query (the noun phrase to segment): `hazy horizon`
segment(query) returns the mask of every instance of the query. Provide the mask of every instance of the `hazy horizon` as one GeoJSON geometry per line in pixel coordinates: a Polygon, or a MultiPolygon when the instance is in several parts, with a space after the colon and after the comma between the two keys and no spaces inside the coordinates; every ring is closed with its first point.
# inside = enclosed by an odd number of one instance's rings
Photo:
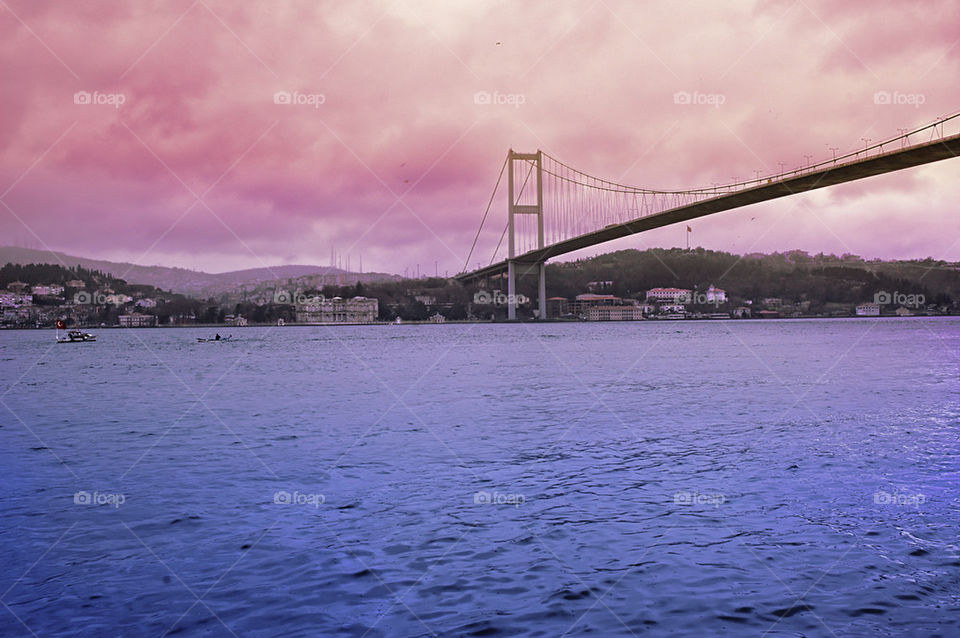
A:
{"type": "MultiPolygon", "coordinates": [[[[178,264],[148,263],[134,264],[146,268],[177,268],[210,275],[220,275],[247,270],[257,270],[286,267],[308,267],[327,268],[333,271],[360,273],[357,269],[347,270],[345,265],[341,267],[322,263],[269,263],[265,265],[253,265],[243,268],[228,270],[213,271],[187,267],[178,264]]],[[[804,251],[814,258],[818,253],[797,248],[767,252],[759,251],[752,251],[748,253],[738,253],[699,246],[691,246],[690,250],[702,249],[728,253],[742,257],[752,254],[770,255],[775,254],[788,254],[795,251],[804,251]]],[[[867,262],[876,260],[887,261],[923,261],[927,259],[938,259],[930,255],[902,258],[887,259],[866,255],[856,255],[867,262]]],[[[54,252],[66,255],[73,258],[97,261],[106,261],[118,263],[132,263],[127,261],[110,259],[95,256],[71,254],[66,251],[55,250],[54,252]]],[[[549,263],[558,263],[571,262],[590,257],[576,257],[560,256],[549,263]]],[[[375,273],[403,276],[403,272],[372,270],[364,268],[363,274],[375,273]]],[[[12,246],[0,246],[0,250],[11,248],[45,252],[51,252],[42,248],[12,246]]],[[[627,247],[610,250],[592,251],[591,256],[611,253],[631,248],[627,247]]],[[[653,246],[648,248],[679,249],[686,249],[681,246],[653,246]]],[[[433,277],[432,272],[421,267],[421,272],[424,276],[433,277]]],[[[841,258],[844,254],[824,252],[825,255],[831,255],[841,258]]],[[[636,250],[647,250],[644,248],[636,248],[636,250]]],[[[445,276],[442,271],[439,276],[445,276]]],[[[456,273],[450,272],[451,277],[456,273]]]]}

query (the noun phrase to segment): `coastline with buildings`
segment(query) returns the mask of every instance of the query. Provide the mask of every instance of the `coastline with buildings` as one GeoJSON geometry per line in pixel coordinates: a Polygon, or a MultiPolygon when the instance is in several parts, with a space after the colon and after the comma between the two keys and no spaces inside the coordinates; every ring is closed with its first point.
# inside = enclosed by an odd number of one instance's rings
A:
{"type": "MultiPolygon", "coordinates": [[[[960,265],[926,260],[915,262],[867,262],[856,256],[811,256],[798,250],[783,254],[734,256],[724,253],[654,249],[646,251],[621,251],[579,261],[550,265],[546,317],[537,316],[536,290],[521,286],[516,298],[520,320],[601,322],[610,321],[942,316],[960,314],[960,265]]],[[[0,268],[0,328],[49,328],[59,321],[70,327],[110,327],[133,328],[194,326],[317,325],[352,325],[441,323],[506,321],[508,297],[502,289],[506,281],[495,277],[471,287],[446,278],[430,277],[333,285],[314,275],[263,283],[201,300],[148,285],[127,282],[102,272],[47,264],[7,265],[0,268]]]]}

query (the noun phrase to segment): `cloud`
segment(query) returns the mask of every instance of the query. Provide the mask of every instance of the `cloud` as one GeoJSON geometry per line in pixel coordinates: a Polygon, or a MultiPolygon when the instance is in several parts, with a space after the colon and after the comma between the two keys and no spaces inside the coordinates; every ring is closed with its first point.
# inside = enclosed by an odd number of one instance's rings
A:
{"type": "MultiPolygon", "coordinates": [[[[929,3],[905,21],[899,7],[875,6],[867,13],[844,2],[637,5],[631,2],[455,5],[438,1],[399,4],[175,2],[151,7],[121,2],[63,3],[10,0],[0,11],[0,61],[9,89],[0,94],[0,193],[29,170],[3,199],[44,242],[57,249],[88,255],[138,254],[145,264],[180,260],[212,270],[248,259],[251,266],[287,260],[326,260],[331,244],[370,256],[364,266],[388,271],[440,259],[442,271],[461,267],[506,151],[541,149],[589,173],[634,185],[668,188],[703,186],[795,166],[859,147],[956,110],[960,88],[943,78],[957,77],[954,33],[958,9],[949,1],[929,3]],[[875,104],[877,90],[923,95],[923,104],[875,104]],[[124,96],[123,105],[73,103],[77,91],[124,96]],[[675,93],[722,96],[722,103],[677,104],[675,93]],[[478,92],[501,97],[502,103],[477,104],[478,92]],[[302,98],[299,103],[275,103],[278,91],[302,98]],[[184,216],[198,194],[205,200],[184,216]]],[[[951,218],[959,187],[937,176],[950,169],[945,165],[923,169],[948,196],[933,198],[915,171],[843,187],[815,204],[859,212],[852,217],[869,226],[871,218],[861,205],[881,191],[912,221],[910,243],[892,221],[862,253],[908,257],[951,218]]],[[[732,213],[698,238],[717,247],[750,227],[723,229],[743,219],[732,213]]],[[[764,236],[768,248],[792,249],[798,228],[787,219],[764,236]]],[[[506,218],[498,201],[480,248],[492,253],[506,218]]],[[[22,223],[2,208],[0,233],[23,237],[22,223]]]]}

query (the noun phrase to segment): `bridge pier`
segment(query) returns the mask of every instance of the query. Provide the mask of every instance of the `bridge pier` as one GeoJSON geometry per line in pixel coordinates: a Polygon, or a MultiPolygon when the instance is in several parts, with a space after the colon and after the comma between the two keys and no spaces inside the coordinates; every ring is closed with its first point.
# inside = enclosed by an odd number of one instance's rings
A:
{"type": "Polygon", "coordinates": [[[514,261],[510,260],[508,263],[508,291],[507,289],[508,314],[507,318],[512,321],[516,319],[516,269],[514,261]]]}
{"type": "Polygon", "coordinates": [[[508,258],[507,262],[508,278],[508,320],[516,320],[516,276],[532,274],[535,268],[539,277],[538,288],[539,319],[546,319],[545,274],[545,262],[523,264],[523,272],[517,273],[516,254],[516,225],[515,216],[520,215],[536,215],[536,247],[543,250],[545,244],[544,235],[542,152],[530,153],[517,153],[510,149],[508,156],[508,258]],[[530,167],[518,193],[515,188],[515,162],[520,162],[521,168],[526,165],[530,167]],[[532,197],[529,190],[524,198],[524,193],[533,168],[535,171],[535,184],[532,197]]]}
{"type": "Polygon", "coordinates": [[[528,276],[538,276],[538,307],[540,319],[546,319],[546,291],[545,262],[532,263],[513,260],[507,260],[507,286],[508,320],[516,320],[517,294],[517,287],[516,283],[518,278],[528,276]]]}
{"type": "Polygon", "coordinates": [[[546,287],[545,266],[545,262],[540,262],[538,276],[539,276],[538,295],[538,299],[539,319],[544,320],[547,318],[546,313],[546,287]]]}

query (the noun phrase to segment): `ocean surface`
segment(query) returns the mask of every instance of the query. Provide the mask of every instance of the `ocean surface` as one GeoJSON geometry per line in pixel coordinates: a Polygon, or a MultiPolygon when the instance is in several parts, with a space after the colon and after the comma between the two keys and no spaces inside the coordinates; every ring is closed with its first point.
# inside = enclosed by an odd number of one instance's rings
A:
{"type": "Polygon", "coordinates": [[[232,330],[238,342],[198,344],[210,329],[97,329],[98,343],[55,345],[53,331],[0,331],[0,636],[78,636],[959,636],[960,627],[960,320],[955,318],[897,319],[249,328],[232,330]]]}

